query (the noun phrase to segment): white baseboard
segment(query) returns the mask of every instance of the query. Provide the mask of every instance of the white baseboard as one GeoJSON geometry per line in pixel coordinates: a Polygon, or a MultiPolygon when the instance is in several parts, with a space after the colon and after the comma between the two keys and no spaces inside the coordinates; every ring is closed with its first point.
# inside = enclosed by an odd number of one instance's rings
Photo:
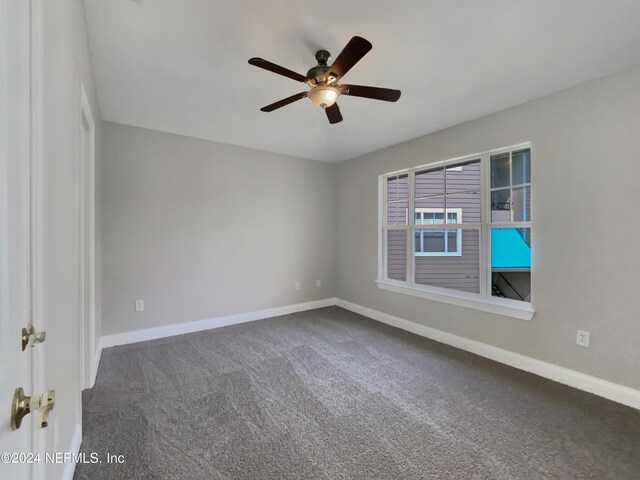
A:
{"type": "Polygon", "coordinates": [[[328,298],[320,300],[225,316],[202,320],[104,336],[102,337],[96,365],[96,372],[92,372],[94,382],[99,362],[99,355],[104,348],[206,330],[308,310],[336,305],[372,319],[413,333],[496,361],[540,376],[635,408],[640,410],[640,390],[621,385],[507,350],[430,327],[337,298],[328,298]]]}
{"type": "Polygon", "coordinates": [[[336,298],[327,298],[325,299],[249,312],[218,317],[196,321],[182,323],[103,336],[101,340],[101,348],[105,348],[178,335],[211,329],[294,313],[302,311],[332,306],[336,304],[336,298]]]}
{"type": "MultiPolygon", "coordinates": [[[[75,427],[71,443],[68,451],[72,453],[72,455],[77,455],[80,450],[82,439],[82,429],[80,424],[78,423],[75,427]]],[[[61,480],[73,480],[74,475],[76,466],[76,462],[70,461],[66,463],[65,462],[63,472],[61,476],[61,480]]]]}
{"type": "Polygon", "coordinates": [[[640,410],[640,391],[566,368],[493,346],[436,329],[337,298],[336,305],[364,316],[401,329],[493,360],[540,376],[635,408],[640,410]]]}

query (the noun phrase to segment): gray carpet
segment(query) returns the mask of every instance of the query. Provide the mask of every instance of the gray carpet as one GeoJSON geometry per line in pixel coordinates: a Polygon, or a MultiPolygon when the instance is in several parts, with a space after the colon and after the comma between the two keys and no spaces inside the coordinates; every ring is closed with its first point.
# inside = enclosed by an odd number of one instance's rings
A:
{"type": "Polygon", "coordinates": [[[77,465],[75,479],[565,479],[640,479],[640,412],[620,405],[381,324],[336,307],[332,307],[193,334],[113,348],[104,351],[95,387],[83,394],[84,436],[82,451],[125,455],[125,464],[77,465]]]}

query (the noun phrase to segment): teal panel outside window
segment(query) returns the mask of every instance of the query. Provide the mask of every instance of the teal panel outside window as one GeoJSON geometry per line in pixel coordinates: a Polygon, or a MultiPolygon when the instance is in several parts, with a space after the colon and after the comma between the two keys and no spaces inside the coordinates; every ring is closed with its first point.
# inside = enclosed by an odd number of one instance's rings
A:
{"type": "Polygon", "coordinates": [[[491,230],[491,264],[493,269],[522,268],[531,268],[531,249],[518,229],[506,229],[496,228],[491,230]]]}

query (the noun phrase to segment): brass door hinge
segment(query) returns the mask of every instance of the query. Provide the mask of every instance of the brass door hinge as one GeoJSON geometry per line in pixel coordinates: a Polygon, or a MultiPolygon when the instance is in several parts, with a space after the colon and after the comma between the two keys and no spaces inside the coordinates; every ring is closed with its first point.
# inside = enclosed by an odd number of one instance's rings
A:
{"type": "Polygon", "coordinates": [[[34,326],[30,324],[28,328],[22,328],[22,334],[21,338],[22,346],[22,351],[25,351],[28,346],[34,347],[39,344],[44,343],[46,336],[46,332],[36,332],[34,326]]]}

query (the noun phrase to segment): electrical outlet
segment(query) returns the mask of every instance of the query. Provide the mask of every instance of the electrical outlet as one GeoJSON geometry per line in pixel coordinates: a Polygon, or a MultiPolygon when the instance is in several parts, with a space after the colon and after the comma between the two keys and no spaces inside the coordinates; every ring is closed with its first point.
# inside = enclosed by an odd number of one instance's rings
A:
{"type": "Polygon", "coordinates": [[[300,290],[301,286],[299,281],[295,283],[295,288],[296,290],[300,290]]]}
{"type": "Polygon", "coordinates": [[[135,311],[138,312],[144,311],[144,300],[142,299],[140,299],[135,301],[135,311]]]}
{"type": "Polygon", "coordinates": [[[322,283],[320,279],[319,279],[317,280],[316,281],[316,287],[319,288],[322,286],[322,283]]]}
{"type": "Polygon", "coordinates": [[[585,347],[589,347],[590,341],[590,332],[582,330],[577,330],[577,334],[576,343],[577,345],[585,347]]]}

